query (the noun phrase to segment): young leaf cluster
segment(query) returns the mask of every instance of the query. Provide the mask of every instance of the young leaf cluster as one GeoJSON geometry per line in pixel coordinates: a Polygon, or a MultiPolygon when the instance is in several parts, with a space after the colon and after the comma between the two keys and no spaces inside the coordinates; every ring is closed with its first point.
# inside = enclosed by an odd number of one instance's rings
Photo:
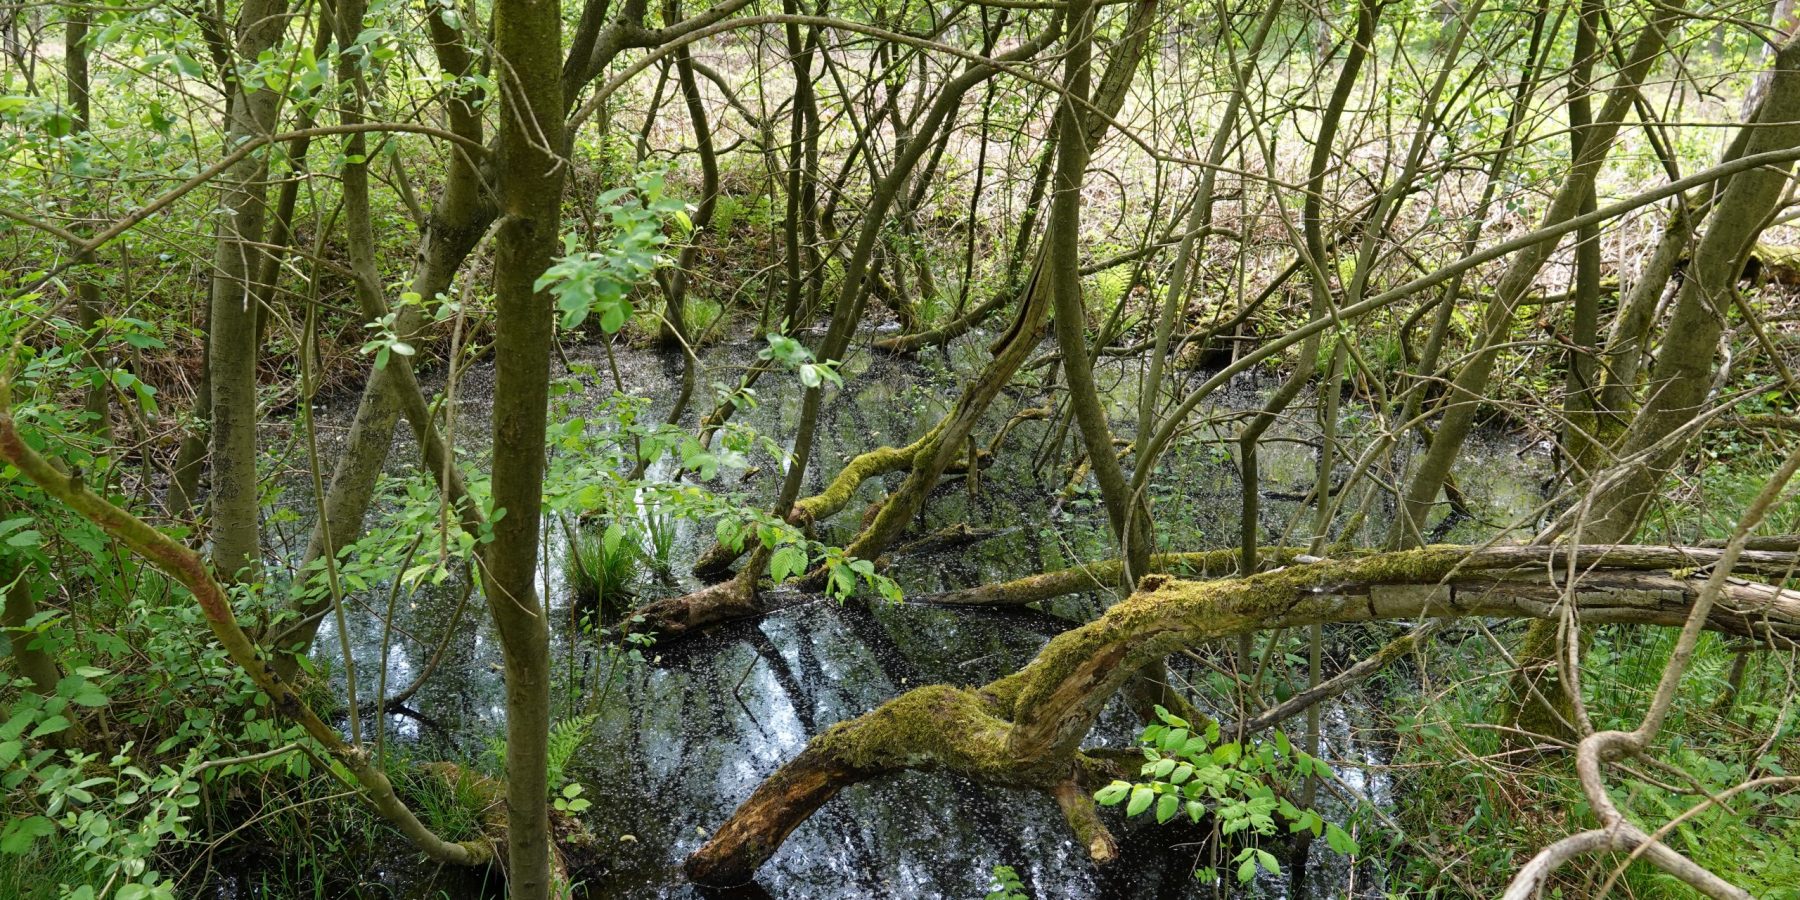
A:
{"type": "MultiPolygon", "coordinates": [[[[1316,837],[1323,836],[1334,851],[1350,855],[1359,852],[1355,840],[1338,825],[1326,822],[1316,811],[1302,808],[1285,796],[1282,787],[1310,776],[1330,777],[1328,765],[1292,745],[1286,734],[1276,730],[1269,739],[1253,741],[1224,740],[1217,721],[1198,729],[1159,705],[1155,709],[1160,721],[1144,728],[1139,743],[1145,759],[1138,782],[1116,780],[1096,792],[1095,800],[1104,807],[1124,804],[1127,817],[1152,811],[1159,825],[1185,814],[1194,824],[1211,814],[1220,836],[1252,839],[1278,835],[1284,822],[1289,833],[1309,832],[1316,837]]],[[[1279,860],[1264,850],[1246,846],[1234,860],[1238,881],[1249,882],[1259,869],[1279,874],[1279,860]]],[[[1211,868],[1196,873],[1210,880],[1211,868]]]]}

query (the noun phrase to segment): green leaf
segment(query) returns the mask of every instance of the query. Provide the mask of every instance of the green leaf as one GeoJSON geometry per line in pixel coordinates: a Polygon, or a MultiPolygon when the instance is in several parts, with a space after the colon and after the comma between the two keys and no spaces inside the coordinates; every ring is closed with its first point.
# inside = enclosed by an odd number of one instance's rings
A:
{"type": "Polygon", "coordinates": [[[1335,773],[1328,763],[1314,756],[1313,761],[1313,766],[1314,774],[1319,777],[1325,779],[1335,779],[1335,773]]]}
{"type": "Polygon", "coordinates": [[[1186,728],[1190,727],[1190,723],[1186,720],[1173,714],[1163,706],[1159,704],[1154,706],[1154,712],[1161,721],[1173,727],[1180,728],[1186,728]]]}
{"type": "Polygon", "coordinates": [[[602,311],[600,320],[602,328],[607,334],[614,334],[623,326],[626,316],[626,309],[621,305],[616,304],[608,307],[602,311]]]}
{"type": "Polygon", "coordinates": [[[849,567],[840,563],[833,565],[830,569],[829,585],[831,589],[828,593],[839,598],[851,597],[855,590],[855,575],[849,567]]]}
{"type": "Polygon", "coordinates": [[[1258,848],[1254,850],[1256,859],[1264,869],[1273,874],[1280,874],[1281,870],[1279,862],[1275,856],[1267,851],[1258,848]]]}
{"type": "Polygon", "coordinates": [[[1135,816],[1149,808],[1155,797],[1154,791],[1147,786],[1140,785],[1133,788],[1127,808],[1127,816],[1135,816]]]}
{"type": "Polygon", "coordinates": [[[714,539],[721,545],[736,552],[743,549],[743,534],[739,523],[730,519],[719,519],[715,525],[714,539]]]}
{"type": "Polygon", "coordinates": [[[29,517],[21,517],[0,522],[0,535],[5,535],[5,543],[9,546],[17,548],[28,548],[36,546],[41,542],[41,535],[37,530],[26,528],[18,531],[33,520],[29,517]]]}
{"type": "Polygon", "coordinates": [[[9,822],[0,832],[0,852],[11,854],[21,854],[27,851],[38,838],[50,835],[56,830],[54,822],[41,814],[29,817],[9,822]]]}
{"type": "Polygon", "coordinates": [[[1180,801],[1176,794],[1163,794],[1157,802],[1156,817],[1158,824],[1166,823],[1174,817],[1178,810],[1180,801]]]}
{"type": "Polygon", "coordinates": [[[1096,792],[1095,799],[1098,804],[1104,806],[1113,806],[1121,802],[1130,794],[1132,786],[1128,781],[1116,780],[1096,792]]]}
{"type": "Polygon", "coordinates": [[[803,572],[808,560],[807,554],[802,549],[792,546],[784,546],[772,555],[770,565],[772,579],[778,584],[791,575],[803,572]]]}
{"type": "Polygon", "coordinates": [[[1327,823],[1324,834],[1328,846],[1335,852],[1346,855],[1353,855],[1359,853],[1359,846],[1357,841],[1341,827],[1334,823],[1327,823]]]}
{"type": "Polygon", "coordinates": [[[1161,748],[1166,751],[1173,751],[1184,746],[1190,736],[1189,730],[1184,726],[1174,728],[1162,736],[1158,743],[1161,748]]]}
{"type": "Polygon", "coordinates": [[[70,720],[61,715],[54,715],[45,719],[31,732],[30,737],[34,739],[65,730],[71,726],[70,720]]]}

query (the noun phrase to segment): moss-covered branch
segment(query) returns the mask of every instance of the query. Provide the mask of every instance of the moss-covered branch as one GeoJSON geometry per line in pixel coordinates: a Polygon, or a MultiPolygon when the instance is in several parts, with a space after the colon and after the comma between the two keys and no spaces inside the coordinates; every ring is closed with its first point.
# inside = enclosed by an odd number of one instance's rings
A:
{"type": "MultiPolygon", "coordinates": [[[[860,454],[844,465],[828,485],[817,494],[796,501],[788,518],[795,525],[809,527],[840,512],[848,504],[864,481],[911,468],[919,451],[935,446],[935,439],[944,426],[942,420],[930,432],[904,447],[883,446],[860,454]]],[[[695,562],[693,570],[698,576],[721,574],[747,551],[744,546],[734,550],[716,542],[695,562]]]]}
{"type": "MultiPolygon", "coordinates": [[[[361,748],[350,745],[310,708],[291,683],[279,677],[235,618],[228,595],[197,553],[86,488],[78,475],[66,475],[28,445],[17,430],[9,409],[0,408],[0,455],[45,492],[96,525],[190,590],[215,636],[231,658],[270,699],[273,709],[299,725],[353,775],[362,788],[362,796],[424,854],[437,861],[466,865],[484,865],[493,859],[493,847],[485,841],[448,842],[429,830],[398,797],[389,779],[361,748]]],[[[6,404],[5,387],[0,384],[0,404],[6,404]]]]}
{"type": "MultiPolygon", "coordinates": [[[[1570,573],[1577,573],[1578,613],[1584,621],[1675,626],[1683,623],[1702,580],[1690,573],[1720,560],[1717,550],[1622,546],[1567,548],[1531,546],[1490,548],[1442,547],[1301,564],[1250,576],[1214,581],[1188,581],[1152,576],[1097,620],[1053,638],[1026,667],[977,690],[941,685],[918,688],[815,737],[801,755],[768,778],[687,864],[688,874],[698,883],[724,885],[746,882],[798,824],[847,784],[906,769],[946,769],[988,782],[1055,793],[1084,762],[1078,748],[1109,698],[1142,667],[1186,646],[1252,631],[1329,623],[1478,616],[1546,618],[1562,613],[1570,573]]],[[[1800,635],[1800,593],[1748,582],[1736,582],[1707,618],[1714,630],[1792,641],[1800,635]]],[[[1104,845],[1079,806],[1062,803],[1091,852],[1104,845]]],[[[1745,554],[1748,569],[1769,569],[1794,562],[1794,554],[1745,554]]]]}
{"type": "MultiPolygon", "coordinates": [[[[917,602],[957,606],[1017,606],[1077,593],[1117,587],[1124,567],[1118,558],[1091,563],[1081,563],[1066,569],[1023,577],[1009,581],[916,598],[917,602]]],[[[1234,549],[1178,553],[1153,554],[1150,561],[1152,572],[1207,578],[1236,574],[1240,554],[1234,549]]],[[[1305,551],[1297,548],[1263,548],[1261,562],[1265,566],[1287,565],[1305,551]]]]}

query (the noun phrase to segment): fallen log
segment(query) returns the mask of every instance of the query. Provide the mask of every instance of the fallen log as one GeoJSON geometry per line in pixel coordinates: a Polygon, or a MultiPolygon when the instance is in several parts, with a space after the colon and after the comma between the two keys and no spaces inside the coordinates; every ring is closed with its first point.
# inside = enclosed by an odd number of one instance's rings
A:
{"type": "MultiPolygon", "coordinates": [[[[1004,606],[1023,605],[1076,593],[1117,587],[1124,565],[1117,559],[1078,564],[1067,569],[1023,577],[1005,582],[911,598],[910,602],[951,606],[1004,606]]],[[[1151,573],[1212,579],[1237,574],[1238,549],[1152,554],[1151,573]]],[[[1795,551],[1800,551],[1800,535],[1778,535],[1751,539],[1750,548],[1739,560],[1738,570],[1778,576],[1786,575],[1795,551]]],[[[1696,568],[1717,561],[1722,543],[1706,542],[1697,548],[1674,550],[1656,557],[1669,568],[1696,568]]],[[[1310,561],[1303,548],[1260,548],[1259,566],[1263,569],[1310,561]]]]}
{"type": "Polygon", "coordinates": [[[655,600],[636,609],[628,616],[634,631],[654,635],[660,640],[672,639],[711,624],[759,615],[764,611],[748,578],[734,577],[683,595],[655,600]]]}
{"type": "MultiPolygon", "coordinates": [[[[1704,580],[1692,571],[1718,560],[1720,551],[1697,548],[1524,546],[1491,548],[1441,547],[1307,563],[1241,578],[1195,582],[1154,575],[1096,620],[1051,639],[1027,667],[977,689],[937,684],[912,690],[812,738],[803,752],[764,782],[686,863],[687,874],[698,885],[744,884],[777,851],[788,834],[847,785],[906,770],[948,770],[986,782],[1053,793],[1094,763],[1078,749],[1111,696],[1140,670],[1187,646],[1249,632],[1319,624],[1454,617],[1553,618],[1564,613],[1568,594],[1579,597],[1574,609],[1582,622],[1680,626],[1704,580]]],[[[1709,629],[1793,644],[1800,635],[1800,593],[1734,579],[1707,618],[1709,629]]],[[[1746,569],[1795,564],[1794,554],[1767,553],[1746,561],[1746,569]]],[[[1109,857],[1090,829],[1083,840],[1097,861],[1109,857]]]]}
{"type": "Polygon", "coordinates": [[[1760,275],[1766,276],[1769,280],[1788,285],[1800,284],[1800,246],[1795,246],[1758,243],[1747,259],[1744,277],[1753,280],[1760,275]]]}
{"type": "Polygon", "coordinates": [[[900,546],[882,558],[940,553],[947,550],[967,547],[1018,529],[975,528],[964,522],[945,526],[900,546]]]}
{"type": "MultiPolygon", "coordinates": [[[[1077,593],[1118,587],[1123,573],[1123,561],[1114,559],[1088,563],[1079,563],[1067,569],[1027,576],[1009,581],[919,597],[910,601],[925,604],[955,606],[1017,606],[1077,593]]],[[[1151,572],[1209,578],[1236,574],[1240,551],[1228,549],[1196,552],[1153,554],[1150,561],[1151,572]]],[[[1298,548],[1262,548],[1262,566],[1287,565],[1305,552],[1298,548]]]]}

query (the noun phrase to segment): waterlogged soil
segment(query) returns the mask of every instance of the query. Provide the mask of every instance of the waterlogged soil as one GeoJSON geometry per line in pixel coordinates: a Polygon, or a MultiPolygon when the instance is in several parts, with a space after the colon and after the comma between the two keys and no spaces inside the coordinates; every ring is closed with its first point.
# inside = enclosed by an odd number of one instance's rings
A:
{"type": "MultiPolygon", "coordinates": [[[[593,804],[581,817],[599,843],[579,871],[578,897],[606,898],[715,896],[684,882],[679,866],[759,783],[819,732],[920,684],[981,684],[1021,666],[1052,636],[1096,615],[1111,598],[1091,593],[1021,610],[965,610],[777,592],[776,612],[642,650],[640,662],[581,633],[562,573],[560,530],[550,527],[543,589],[549,601],[559,716],[596,715],[566,772],[593,804]]],[[[994,788],[940,773],[910,773],[849,788],[800,827],[739,897],[984,897],[994,865],[1014,866],[1033,897],[1214,897],[1193,878],[1201,832],[1114,822],[1126,859],[1102,872],[1089,864],[1049,798],[994,788]]],[[[890,572],[913,598],[1104,558],[1110,549],[1103,516],[1090,484],[1063,496],[1071,451],[1056,452],[1047,422],[1019,424],[973,491],[963,478],[945,479],[916,525],[917,534],[964,522],[987,537],[969,546],[894,556],[890,572]]],[[[401,713],[385,717],[388,740],[417,759],[493,759],[505,721],[499,647],[478,596],[452,626],[460,591],[452,584],[406,596],[396,607],[384,678],[391,691],[415,678],[447,626],[455,628],[439,669],[401,713]]],[[[850,456],[874,446],[909,442],[932,424],[957,397],[956,372],[972,372],[985,358],[986,335],[976,334],[910,361],[861,352],[846,363],[844,387],[827,398],[807,487],[816,488],[850,456]]],[[[1228,440],[1275,382],[1247,375],[1195,415],[1196,426],[1166,457],[1154,487],[1161,540],[1176,550],[1235,546],[1241,492],[1228,440]]],[[[1476,436],[1457,475],[1471,515],[1443,536],[1458,541],[1531,526],[1545,471],[1540,453],[1504,436],[1476,436]]],[[[1323,751],[1354,796],[1384,807],[1392,800],[1383,732],[1371,697],[1354,692],[1324,711],[1323,751]]],[[[1315,478],[1315,401],[1302,398],[1262,454],[1264,540],[1277,544],[1293,517],[1315,478]]],[[[613,368],[626,393],[650,398],[652,415],[665,415],[679,380],[679,356],[597,345],[566,348],[568,362],[591,368],[582,397],[597,406],[614,391],[613,368]]],[[[499,895],[481,879],[424,865],[400,846],[364,875],[365,896],[423,898],[499,895]]],[[[1380,863],[1339,857],[1317,842],[1300,877],[1264,878],[1262,895],[1382,897],[1380,863]]],[[[382,671],[384,586],[347,610],[350,643],[365,696],[382,671]]],[[[791,441],[801,390],[791,375],[773,372],[757,385],[761,404],[738,419],[781,441],[791,441]]],[[[459,441],[479,460],[492,407],[491,370],[476,366],[457,385],[459,441]]],[[[710,523],[688,523],[678,528],[672,578],[642,577],[636,589],[648,598],[694,588],[687,566],[710,539],[710,523]]],[[[747,337],[705,350],[695,405],[709,406],[711,384],[734,381],[759,349],[747,337]]],[[[756,458],[760,471],[730,474],[712,487],[764,506],[777,486],[778,463],[756,458]]],[[[1103,363],[1099,374],[1118,424],[1134,417],[1136,367],[1103,363]]],[[[842,543],[884,485],[870,482],[820,537],[842,543]]],[[[353,396],[316,412],[325,457],[350,423],[353,396]]],[[[1091,743],[1128,746],[1138,724],[1117,708],[1104,715],[1091,743]]],[[[1367,412],[1352,399],[1343,405],[1342,442],[1352,456],[1366,449],[1367,412]]],[[[1013,410],[1044,402],[1026,390],[1002,398],[977,437],[985,445],[1013,410]]],[[[1363,629],[1328,633],[1329,655],[1347,661],[1373,638],[1363,629]]],[[[339,635],[328,620],[314,657],[323,669],[340,674],[339,635]]],[[[418,454],[401,428],[389,469],[411,474],[418,454]]],[[[219,896],[255,896],[253,877],[223,877],[219,896]]],[[[1209,669],[1177,658],[1171,674],[1204,685],[1209,669]]],[[[279,531],[303,541],[310,504],[295,501],[296,519],[279,531]]],[[[1333,821],[1344,821],[1344,798],[1323,794],[1319,806],[1333,821]]],[[[1379,503],[1368,520],[1389,521],[1379,503]]],[[[310,495],[298,482],[290,497],[310,495]]]]}

